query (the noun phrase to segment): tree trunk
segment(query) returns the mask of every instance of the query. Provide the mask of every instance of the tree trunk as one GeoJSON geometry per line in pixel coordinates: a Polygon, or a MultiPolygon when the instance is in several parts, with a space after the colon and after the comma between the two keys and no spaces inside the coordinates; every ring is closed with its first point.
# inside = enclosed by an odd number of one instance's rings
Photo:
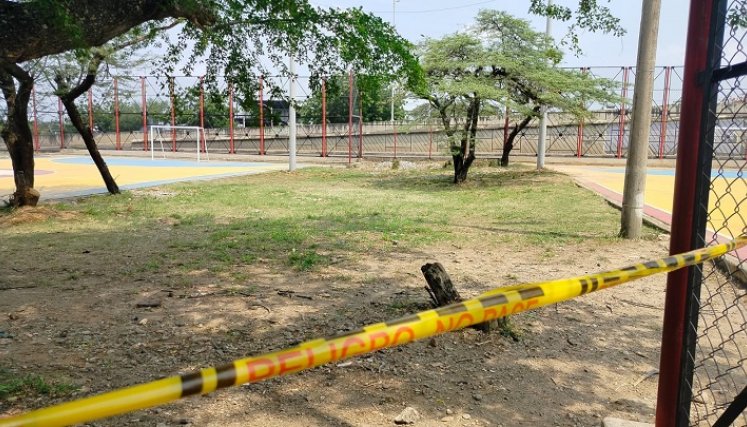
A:
{"type": "Polygon", "coordinates": [[[27,116],[27,108],[33,86],[33,78],[16,64],[0,67],[0,85],[7,105],[7,122],[0,133],[6,145],[13,166],[16,189],[9,202],[12,207],[31,206],[36,206],[40,196],[38,191],[34,189],[34,153],[33,138],[27,116]],[[20,83],[16,89],[16,79],[20,83]]]}
{"type": "Polygon", "coordinates": [[[448,274],[440,263],[428,263],[420,267],[428,285],[426,288],[429,292],[434,307],[440,307],[457,302],[461,302],[463,300],[454,286],[448,274]]]}
{"type": "MultiPolygon", "coordinates": [[[[75,104],[75,100],[92,86],[95,80],[95,74],[89,73],[83,81],[77,86],[70,91],[65,81],[61,76],[57,76],[56,81],[58,86],[58,90],[63,93],[60,98],[65,107],[71,122],[83,139],[87,149],[99,172],[106,185],[108,191],[112,194],[119,194],[120,191],[105,162],[98,149],[91,128],[85,125],[75,104]]],[[[98,63],[95,63],[88,67],[95,70],[98,69],[98,63]]]]}
{"type": "MultiPolygon", "coordinates": [[[[432,303],[435,308],[442,307],[463,301],[451,280],[448,274],[440,263],[428,263],[420,267],[428,285],[426,288],[432,300],[432,303]]],[[[503,328],[508,326],[508,316],[500,319],[496,319],[486,322],[478,324],[472,326],[472,328],[485,332],[489,332],[499,327],[503,328]]]]}
{"type": "Polygon", "coordinates": [[[480,99],[476,93],[470,102],[467,113],[467,117],[462,134],[462,138],[458,147],[452,147],[458,149],[460,153],[452,155],[454,163],[455,172],[454,177],[454,183],[459,184],[466,181],[468,171],[475,159],[475,154],[476,136],[478,120],[480,108],[480,99]]]}
{"type": "Polygon", "coordinates": [[[516,137],[529,123],[536,115],[540,111],[540,107],[536,106],[533,110],[533,114],[526,116],[520,123],[515,126],[509,134],[508,137],[504,143],[502,155],[500,162],[501,167],[507,167],[509,164],[509,156],[511,151],[514,147],[514,141],[516,137]]]}

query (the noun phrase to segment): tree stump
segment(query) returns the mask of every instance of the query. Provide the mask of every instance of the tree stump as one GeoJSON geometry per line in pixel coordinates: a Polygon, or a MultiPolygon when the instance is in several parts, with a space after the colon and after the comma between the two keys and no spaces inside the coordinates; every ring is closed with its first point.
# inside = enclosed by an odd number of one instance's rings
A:
{"type": "MultiPolygon", "coordinates": [[[[428,291],[431,298],[433,306],[436,308],[463,301],[463,299],[458,292],[448,274],[440,263],[428,263],[422,266],[421,270],[424,276],[428,286],[424,288],[428,291]]],[[[515,336],[509,332],[510,328],[507,317],[496,319],[471,326],[473,328],[487,333],[498,328],[512,336],[512,338],[516,340],[515,336]]]]}

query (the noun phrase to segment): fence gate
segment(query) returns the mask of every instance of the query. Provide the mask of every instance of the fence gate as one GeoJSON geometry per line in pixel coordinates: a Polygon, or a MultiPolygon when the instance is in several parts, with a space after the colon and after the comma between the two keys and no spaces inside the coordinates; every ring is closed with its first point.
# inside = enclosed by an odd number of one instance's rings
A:
{"type": "MultiPolygon", "coordinates": [[[[747,184],[745,131],[747,127],[747,31],[747,0],[692,0],[691,5],[685,65],[672,228],[671,252],[706,246],[747,232],[747,184]]],[[[722,262],[695,267],[668,277],[657,408],[657,426],[747,426],[747,276],[747,251],[742,250],[722,262]]]]}

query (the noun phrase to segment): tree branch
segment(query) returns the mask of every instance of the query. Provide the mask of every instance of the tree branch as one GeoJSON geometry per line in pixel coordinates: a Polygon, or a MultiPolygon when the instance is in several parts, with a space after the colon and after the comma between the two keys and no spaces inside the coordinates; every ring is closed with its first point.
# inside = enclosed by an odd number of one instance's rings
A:
{"type": "Polygon", "coordinates": [[[55,1],[35,0],[20,2],[13,0],[0,0],[0,62],[18,63],[79,48],[87,48],[99,46],[145,22],[170,18],[184,18],[199,26],[205,26],[215,23],[215,17],[211,8],[212,2],[188,0],[60,0],[55,1]]]}

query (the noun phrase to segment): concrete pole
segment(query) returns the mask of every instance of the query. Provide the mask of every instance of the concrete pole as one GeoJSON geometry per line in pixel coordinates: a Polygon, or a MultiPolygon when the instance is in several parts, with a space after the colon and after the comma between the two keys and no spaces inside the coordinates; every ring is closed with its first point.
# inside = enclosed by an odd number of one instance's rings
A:
{"type": "MultiPolygon", "coordinates": [[[[543,104],[541,107],[541,117],[539,131],[537,150],[537,169],[540,170],[544,169],[545,159],[546,144],[547,124],[547,107],[543,104]]],[[[546,35],[551,38],[551,19],[548,15],[546,19],[546,35]]],[[[552,0],[548,0],[546,5],[551,6],[552,4],[552,0]]]]}
{"type": "Polygon", "coordinates": [[[661,5],[660,0],[644,0],[642,4],[642,10],[636,70],[630,137],[624,186],[620,236],[624,238],[635,239],[640,237],[642,227],[647,161],[649,146],[654,75],[658,30],[661,5]]]}
{"type": "MultiPolygon", "coordinates": [[[[395,92],[395,87],[393,82],[391,87],[390,104],[390,112],[391,116],[390,118],[393,126],[395,119],[394,98],[395,92]]],[[[392,25],[396,32],[396,3],[400,0],[392,0],[392,25]]],[[[363,114],[361,110],[361,116],[363,114]]]]}
{"type": "Polygon", "coordinates": [[[289,57],[289,71],[290,75],[289,86],[290,84],[289,93],[290,100],[289,111],[289,118],[288,122],[289,128],[289,171],[296,171],[296,112],[295,108],[296,86],[295,61],[292,51],[289,57]]]}

